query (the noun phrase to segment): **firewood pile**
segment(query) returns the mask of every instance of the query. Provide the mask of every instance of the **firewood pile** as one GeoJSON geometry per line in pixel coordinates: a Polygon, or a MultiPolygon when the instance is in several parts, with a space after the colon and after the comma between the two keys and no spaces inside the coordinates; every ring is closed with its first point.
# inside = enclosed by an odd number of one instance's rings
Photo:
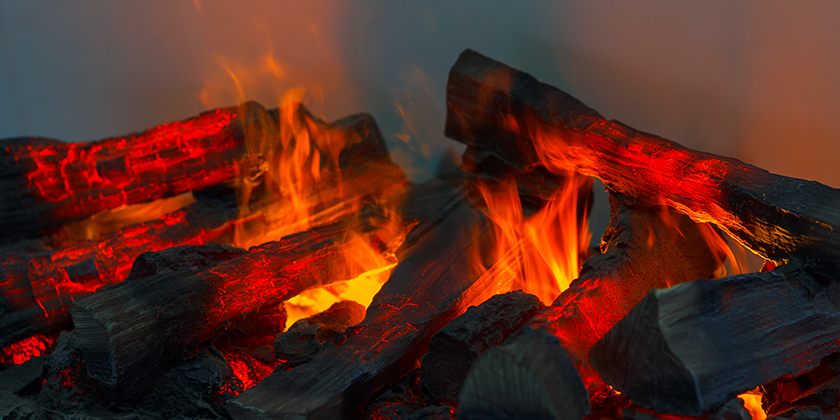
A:
{"type": "Polygon", "coordinates": [[[605,118],[566,93],[469,49],[453,65],[447,87],[446,136],[467,146],[460,167],[416,185],[392,161],[374,119],[363,113],[325,124],[295,101],[270,110],[251,102],[125,136],[74,145],[40,137],[0,140],[0,415],[10,419],[178,418],[291,419],[764,419],[836,419],[840,413],[840,288],[834,280],[840,267],[840,191],[818,183],[776,175],[736,160],[696,151],[605,118]],[[603,182],[609,195],[610,221],[597,249],[588,248],[587,219],[591,210],[593,177],[603,182]],[[765,259],[761,272],[722,276],[725,236],[765,259]]]}

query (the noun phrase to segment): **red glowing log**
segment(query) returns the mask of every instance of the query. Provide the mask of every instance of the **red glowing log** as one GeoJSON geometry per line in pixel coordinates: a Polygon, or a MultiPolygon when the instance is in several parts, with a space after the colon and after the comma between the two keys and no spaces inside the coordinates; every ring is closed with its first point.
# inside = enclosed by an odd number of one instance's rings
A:
{"type": "Polygon", "coordinates": [[[479,276],[469,256],[476,255],[480,258],[489,251],[489,222],[477,211],[459,199],[455,206],[445,205],[439,217],[418,226],[407,239],[401,261],[369,307],[364,321],[355,328],[356,333],[348,338],[342,346],[329,349],[319,354],[310,362],[288,371],[276,371],[257,386],[241,393],[230,405],[231,414],[236,418],[282,418],[321,419],[354,418],[355,413],[390,383],[409,371],[426,350],[431,336],[474,302],[469,298],[481,292],[472,290],[479,276]]]}
{"type": "Polygon", "coordinates": [[[825,272],[835,272],[840,261],[840,240],[836,234],[840,226],[840,191],[821,184],[777,175],[736,160],[691,150],[673,142],[635,130],[619,122],[608,120],[561,90],[539,82],[533,77],[467,49],[461,55],[451,70],[447,87],[447,112],[446,135],[471,146],[479,142],[484,150],[524,172],[539,166],[560,174],[572,168],[582,174],[598,177],[612,190],[629,196],[667,205],[699,222],[713,222],[734,238],[769,260],[786,261],[794,255],[807,255],[812,264],[819,257],[826,265],[825,272]]]}
{"type": "MultiPolygon", "coordinates": [[[[180,354],[216,337],[224,331],[225,325],[267,305],[276,305],[306,289],[358,276],[360,267],[348,266],[343,257],[347,235],[359,227],[348,222],[313,229],[255,248],[243,256],[226,261],[211,269],[186,277],[177,273],[125,282],[74,302],[72,306],[73,321],[87,362],[89,375],[109,384],[142,383],[156,367],[166,366],[180,354]]],[[[376,234],[376,230],[359,236],[354,240],[369,241],[376,234]]]]}
{"type": "Polygon", "coordinates": [[[248,130],[262,130],[262,124],[270,119],[269,114],[258,103],[248,102],[239,107],[221,108],[186,120],[164,124],[144,132],[87,143],[66,143],[48,139],[17,138],[0,141],[0,216],[0,242],[8,242],[34,236],[67,223],[89,217],[101,211],[176,195],[233,180],[241,172],[239,160],[245,152],[245,138],[248,130]]]}
{"type": "Polygon", "coordinates": [[[7,255],[0,263],[0,289],[3,308],[0,318],[0,346],[5,346],[36,334],[41,334],[59,329],[67,325],[70,320],[70,305],[75,300],[88,295],[106,286],[118,283],[126,279],[134,261],[141,253],[157,251],[176,246],[204,244],[232,233],[227,219],[234,216],[236,211],[235,200],[226,202],[202,200],[186,208],[169,214],[158,220],[132,225],[98,239],[36,255],[7,255]]]}
{"type": "MultiPolygon", "coordinates": [[[[593,396],[606,387],[590,364],[589,353],[591,346],[654,288],[663,287],[713,275],[723,256],[714,254],[707,245],[699,226],[685,216],[668,211],[663,207],[652,207],[639,202],[629,205],[626,198],[618,194],[611,194],[611,222],[602,239],[602,253],[588,258],[584,263],[579,277],[551,305],[529,321],[526,327],[548,333],[558,338],[578,372],[585,388],[593,396]]],[[[517,381],[525,377],[532,377],[546,367],[535,362],[480,357],[472,366],[478,376],[492,371],[500,379],[493,383],[471,379],[472,371],[466,380],[482,386],[473,386],[469,395],[462,394],[462,402],[466,397],[471,407],[480,407],[479,401],[492,399],[500,411],[512,411],[523,402],[512,397],[517,393],[510,391],[511,400],[502,400],[490,398],[502,389],[513,390],[520,386],[517,381]]],[[[583,412],[590,402],[584,398],[573,412],[583,412]]],[[[564,392],[578,396],[578,389],[573,386],[564,392]]]]}
{"type": "Polygon", "coordinates": [[[705,279],[653,291],[594,345],[591,351],[592,363],[605,381],[630,398],[635,404],[664,413],[698,417],[737,395],[786,375],[795,375],[817,366],[823,358],[840,350],[840,312],[837,298],[840,287],[837,282],[815,280],[799,263],[790,263],[768,272],[740,275],[717,280],[705,279]]]}

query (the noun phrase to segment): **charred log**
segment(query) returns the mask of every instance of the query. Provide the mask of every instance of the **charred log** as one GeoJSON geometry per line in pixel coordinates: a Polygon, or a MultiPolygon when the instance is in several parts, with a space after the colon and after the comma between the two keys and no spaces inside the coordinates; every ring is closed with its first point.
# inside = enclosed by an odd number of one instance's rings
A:
{"type": "Polygon", "coordinates": [[[840,191],[821,184],[777,175],[739,161],[692,150],[656,136],[640,132],[619,122],[608,120],[561,90],[539,82],[533,77],[467,49],[461,55],[451,70],[447,87],[447,112],[446,135],[469,145],[481,144],[484,150],[525,173],[543,165],[551,172],[562,173],[571,170],[600,178],[611,190],[633,197],[667,205],[699,222],[713,222],[737,240],[769,260],[786,261],[794,255],[807,256],[812,263],[822,261],[826,272],[835,272],[840,262],[840,240],[836,233],[840,227],[840,191]]]}
{"type": "Polygon", "coordinates": [[[364,321],[352,329],[354,333],[343,345],[323,351],[310,362],[288,371],[276,371],[259,385],[244,392],[231,403],[231,414],[236,418],[296,418],[319,419],[353,418],[361,407],[389,384],[413,368],[426,349],[431,336],[473,302],[463,300],[478,277],[469,255],[484,255],[488,250],[488,221],[470,205],[457,199],[455,206],[446,206],[444,214],[416,227],[399,253],[401,261],[369,307],[364,321]]]}
{"type": "Polygon", "coordinates": [[[464,383],[459,402],[459,419],[469,420],[496,419],[538,419],[579,420],[590,413],[589,396],[572,362],[556,337],[545,332],[524,328],[508,340],[505,345],[492,347],[484,352],[479,362],[475,363],[464,383]],[[539,365],[539,369],[532,368],[539,365]]]}
{"type": "MultiPolygon", "coordinates": [[[[248,253],[193,276],[185,276],[174,273],[119,284],[73,303],[73,319],[88,365],[90,375],[108,384],[140,382],[157,366],[163,366],[182,353],[214,338],[224,331],[224,326],[264,306],[278,304],[308,288],[331,283],[339,279],[356,277],[358,268],[345,266],[342,254],[347,235],[356,225],[339,223],[311,230],[251,249],[248,253]]],[[[357,240],[366,240],[376,232],[358,236],[357,240]]]]}
{"type": "Polygon", "coordinates": [[[806,409],[817,409],[826,414],[832,414],[836,416],[840,413],[840,354],[835,354],[826,358],[815,368],[794,378],[784,378],[776,380],[761,387],[768,416],[792,417],[796,411],[806,409]]]}
{"type": "Polygon", "coordinates": [[[230,234],[229,217],[235,216],[236,206],[232,194],[229,201],[199,201],[182,210],[170,214],[158,220],[132,225],[95,240],[37,255],[6,255],[0,263],[0,303],[0,346],[5,346],[36,334],[44,334],[64,327],[70,322],[70,306],[73,301],[88,295],[103,287],[121,282],[128,276],[135,259],[144,252],[159,251],[170,247],[189,244],[203,244],[230,234]]]}
{"type": "Polygon", "coordinates": [[[785,375],[794,375],[815,367],[823,357],[839,350],[840,314],[836,297],[840,286],[835,282],[818,283],[799,266],[789,264],[768,272],[742,275],[716,280],[699,280],[652,292],[593,346],[591,354],[593,364],[604,380],[639,405],[664,413],[699,416],[737,395],[785,375]]]}

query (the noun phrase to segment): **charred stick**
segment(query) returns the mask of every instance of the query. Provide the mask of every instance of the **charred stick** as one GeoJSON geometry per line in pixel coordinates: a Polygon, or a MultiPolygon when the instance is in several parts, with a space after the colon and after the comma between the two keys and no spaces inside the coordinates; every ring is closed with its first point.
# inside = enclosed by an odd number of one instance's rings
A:
{"type": "Polygon", "coordinates": [[[699,280],[652,292],[593,346],[591,356],[593,364],[603,379],[637,404],[656,411],[678,415],[697,416],[707,412],[737,395],[786,375],[795,375],[815,367],[823,358],[840,349],[840,313],[836,297],[840,286],[835,282],[818,282],[796,264],[789,264],[768,272],[742,275],[716,280],[699,280]]]}
{"type": "Polygon", "coordinates": [[[794,255],[809,255],[811,262],[819,257],[831,273],[840,263],[840,216],[836,210],[840,205],[840,191],[821,184],[773,174],[737,160],[691,150],[671,141],[638,131],[617,121],[609,121],[565,92],[540,82],[533,77],[467,49],[461,55],[451,70],[447,87],[447,112],[446,135],[469,145],[481,144],[482,150],[526,173],[541,165],[552,172],[563,173],[572,169],[582,174],[598,177],[611,189],[631,197],[665,204],[699,222],[713,222],[743,244],[769,260],[786,261],[794,255]]]}

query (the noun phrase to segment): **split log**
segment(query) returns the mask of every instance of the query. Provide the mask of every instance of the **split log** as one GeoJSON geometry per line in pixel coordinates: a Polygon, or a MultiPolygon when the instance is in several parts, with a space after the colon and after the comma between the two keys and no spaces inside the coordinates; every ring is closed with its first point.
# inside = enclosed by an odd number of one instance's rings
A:
{"type": "Polygon", "coordinates": [[[87,143],[68,143],[42,138],[14,138],[0,141],[0,215],[0,242],[8,242],[34,236],[67,223],[89,217],[101,211],[171,196],[234,180],[240,172],[239,160],[245,152],[246,130],[259,130],[269,114],[256,102],[248,102],[239,107],[222,108],[204,113],[190,119],[164,124],[144,132],[87,143]]]}
{"type": "Polygon", "coordinates": [[[505,345],[492,347],[483,353],[479,363],[475,363],[464,383],[459,402],[459,419],[467,420],[524,418],[535,419],[579,420],[591,413],[588,394],[571,360],[557,338],[545,332],[526,328],[521,330],[508,340],[505,345]],[[532,368],[539,365],[539,369],[532,368]]]}
{"type": "MultiPolygon", "coordinates": [[[[185,277],[177,273],[121,283],[74,302],[72,306],[72,317],[87,362],[89,375],[109,384],[141,384],[158,367],[164,366],[182,353],[214,338],[223,332],[225,326],[264,306],[278,304],[306,289],[357,276],[361,268],[347,263],[343,256],[348,234],[358,229],[357,222],[347,222],[313,229],[252,249],[246,254],[194,275],[185,277]]],[[[369,241],[377,232],[373,231],[356,236],[356,241],[369,241]]]]}
{"type": "Polygon", "coordinates": [[[308,363],[287,371],[276,371],[257,386],[245,391],[231,402],[230,410],[234,418],[277,418],[320,419],[354,418],[360,408],[392,382],[415,367],[418,359],[424,353],[433,334],[475,302],[470,300],[471,290],[479,276],[471,256],[479,258],[489,252],[489,221],[469,204],[459,199],[438,218],[431,218],[413,230],[400,252],[400,262],[369,307],[364,321],[352,329],[355,333],[341,346],[325,350],[308,363]]]}
{"type": "Polygon", "coordinates": [[[526,74],[467,49],[461,55],[451,70],[447,87],[446,136],[470,145],[480,142],[486,151],[524,172],[542,165],[552,172],[561,173],[572,170],[599,178],[612,190],[633,197],[667,205],[699,222],[713,222],[734,238],[766,259],[783,262],[796,255],[815,263],[820,260],[826,273],[834,273],[840,266],[840,237],[836,233],[840,227],[840,191],[818,183],[776,175],[737,160],[691,150],[668,140],[638,131],[617,121],[608,121],[573,97],[526,74]]]}
{"type": "MultiPolygon", "coordinates": [[[[700,231],[700,227],[687,217],[658,206],[649,206],[614,193],[610,195],[611,209],[611,222],[602,239],[602,252],[587,259],[584,263],[579,277],[547,308],[539,313],[527,324],[527,328],[543,331],[558,338],[578,372],[586,390],[594,397],[606,388],[589,362],[590,347],[655,287],[663,287],[712,275],[723,258],[710,250],[700,231]]],[[[494,371],[501,381],[524,387],[534,384],[515,384],[537,375],[547,366],[536,361],[505,361],[482,356],[473,365],[473,370],[494,371]]],[[[509,411],[521,404],[512,396],[510,400],[497,400],[496,406],[510,405],[509,411]]],[[[575,410],[580,411],[589,406],[588,398],[577,400],[575,410]]],[[[472,398],[489,399],[490,395],[477,395],[472,398]]],[[[468,381],[473,374],[469,372],[468,381]]]]}
{"type": "Polygon", "coordinates": [[[591,351],[592,363],[605,381],[637,404],[656,411],[678,415],[699,416],[737,395],[785,375],[795,375],[816,366],[821,359],[840,349],[840,312],[837,298],[840,286],[833,281],[819,283],[798,264],[787,264],[769,272],[735,276],[718,280],[699,280],[652,292],[594,345],[591,351]]]}

